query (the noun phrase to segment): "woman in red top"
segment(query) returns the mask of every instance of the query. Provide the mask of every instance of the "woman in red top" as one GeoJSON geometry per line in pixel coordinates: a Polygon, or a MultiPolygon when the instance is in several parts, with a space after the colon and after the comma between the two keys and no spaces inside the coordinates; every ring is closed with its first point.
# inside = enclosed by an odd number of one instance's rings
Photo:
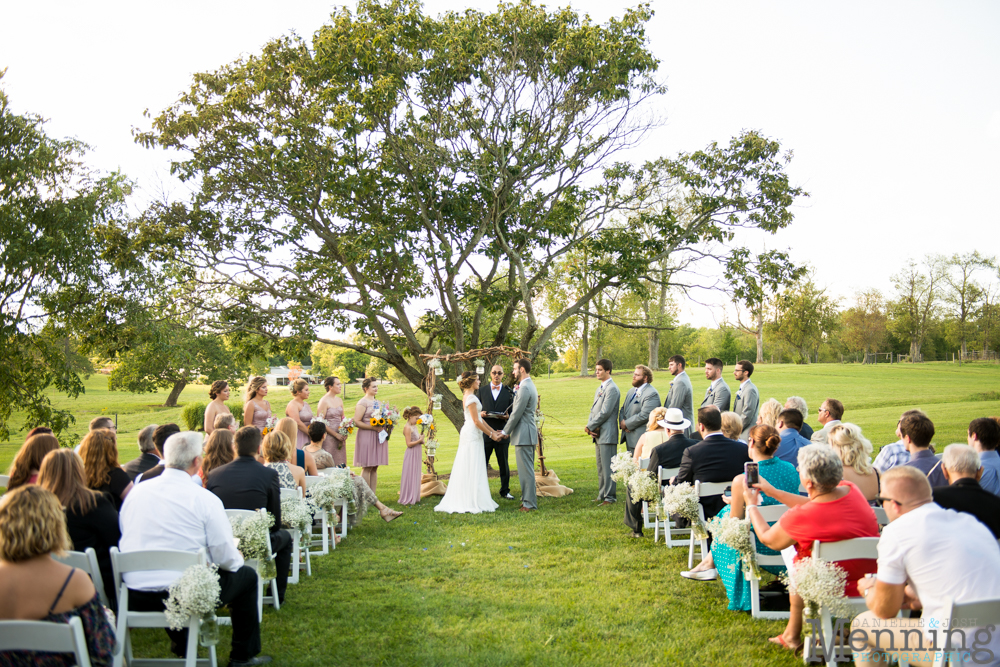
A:
{"type": "MultiPolygon", "coordinates": [[[[843,468],[841,460],[833,449],[824,445],[811,445],[800,449],[798,456],[798,467],[801,481],[809,498],[775,489],[762,478],[759,484],[743,493],[758,541],[777,551],[794,545],[796,550],[795,561],[811,556],[813,541],[832,542],[862,537],[879,537],[877,520],[871,507],[856,485],[843,479],[843,468]],[[791,508],[773,526],[769,526],[757,509],[760,491],[791,508]]],[[[769,641],[796,651],[801,645],[803,599],[792,593],[789,621],[784,632],[769,641]]],[[[869,559],[854,559],[836,563],[848,573],[845,594],[850,597],[858,595],[856,583],[867,572],[874,571],[876,561],[869,559]]]]}

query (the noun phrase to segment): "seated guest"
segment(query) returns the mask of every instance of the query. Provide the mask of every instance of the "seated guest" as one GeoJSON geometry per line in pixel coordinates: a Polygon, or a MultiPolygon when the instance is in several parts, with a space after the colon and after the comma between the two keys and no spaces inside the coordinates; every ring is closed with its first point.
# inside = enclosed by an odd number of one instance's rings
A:
{"type": "Polygon", "coordinates": [[[111,547],[117,547],[121,536],[118,513],[106,495],[87,488],[83,464],[78,455],[70,449],[60,449],[49,453],[43,461],[39,477],[38,484],[55,494],[64,508],[67,530],[72,543],[72,550],[82,552],[91,547],[95,550],[107,598],[114,610],[117,595],[109,551],[111,547]]]}
{"type": "Polygon", "coordinates": [[[799,433],[803,423],[803,416],[797,409],[789,408],[783,410],[779,415],[777,427],[781,438],[781,445],[774,456],[791,464],[797,468],[798,464],[798,452],[803,447],[807,446],[812,443],[799,433]]]}
{"type": "Polygon", "coordinates": [[[650,413],[649,419],[647,423],[646,432],[641,435],[636,443],[633,459],[637,466],[642,458],[649,458],[653,448],[665,442],[669,437],[665,429],[657,424],[666,417],[667,408],[659,407],[653,409],[650,413]]]}
{"type": "MultiPolygon", "coordinates": [[[[693,485],[695,481],[718,483],[731,481],[735,476],[743,472],[743,464],[750,461],[746,445],[725,437],[721,431],[722,419],[720,411],[712,404],[698,410],[698,429],[703,441],[689,447],[683,453],[679,472],[670,483],[675,484],[687,482],[693,485]]],[[[726,506],[721,495],[702,497],[699,501],[703,508],[706,520],[712,518],[726,506]]]]}
{"type": "MultiPolygon", "coordinates": [[[[715,541],[709,555],[691,571],[681,573],[688,578],[702,580],[713,579],[720,573],[729,601],[729,610],[751,611],[751,588],[742,571],[740,554],[728,546],[715,541]]],[[[794,466],[773,456],[781,442],[777,429],[764,425],[758,425],[750,430],[748,449],[751,459],[758,464],[758,474],[776,488],[789,493],[798,493],[799,476],[794,466]]],[[[746,485],[745,474],[739,474],[733,480],[731,503],[716,516],[722,517],[731,516],[741,519],[745,518],[745,505],[743,495],[746,485]]],[[[777,555],[777,552],[760,545],[757,551],[763,555],[777,555]]],[[[763,505],[781,504],[775,499],[763,494],[763,505]]],[[[776,575],[784,571],[785,567],[764,567],[770,572],[776,575]]]]}
{"type": "Polygon", "coordinates": [[[900,421],[899,429],[910,456],[910,460],[906,465],[913,466],[924,472],[932,486],[946,486],[947,482],[941,470],[940,462],[934,455],[931,444],[935,431],[933,423],[925,414],[909,414],[900,421]]]}
{"type": "Polygon", "coordinates": [[[104,430],[108,430],[117,433],[117,426],[114,420],[109,417],[104,416],[100,416],[91,420],[89,424],[89,431],[104,430]]]}
{"type": "Polygon", "coordinates": [[[203,459],[199,475],[204,487],[204,482],[211,471],[235,460],[234,433],[227,427],[223,425],[217,427],[207,439],[205,443],[203,459]]]}
{"type": "Polygon", "coordinates": [[[845,411],[843,403],[836,399],[828,398],[822,404],[818,411],[818,421],[824,426],[820,431],[814,432],[810,439],[812,443],[828,444],[828,435],[830,431],[839,424],[845,411]]]}
{"type": "Polygon", "coordinates": [[[850,423],[842,423],[830,431],[829,438],[829,443],[843,463],[843,478],[855,484],[870,503],[876,505],[879,492],[879,474],[872,466],[871,461],[872,445],[862,434],[861,427],[850,423]]]}
{"type": "Polygon", "coordinates": [[[949,486],[933,488],[933,501],[943,508],[971,514],[990,529],[996,538],[1000,540],[1000,498],[982,488],[979,481],[983,473],[979,455],[973,448],[966,445],[953,444],[946,447],[942,459],[942,466],[945,478],[949,481],[949,486]]]}
{"type": "MultiPolygon", "coordinates": [[[[652,448],[648,456],[649,460],[647,469],[652,476],[656,475],[659,467],[670,468],[679,468],[684,450],[697,443],[684,436],[691,423],[683,417],[683,411],[679,408],[657,408],[652,411],[651,415],[662,414],[664,418],[657,422],[655,431],[648,430],[639,439],[636,449],[637,453],[645,438],[651,434],[663,433],[666,437],[665,441],[652,448]]],[[[633,503],[630,494],[626,488],[625,499],[625,525],[632,529],[631,537],[638,538],[643,536],[642,503],[633,503]]]]}
{"type": "Polygon", "coordinates": [[[317,469],[322,469],[336,467],[332,455],[322,447],[327,436],[327,428],[325,424],[320,422],[311,422],[308,428],[308,434],[311,442],[303,448],[304,452],[309,454],[313,457],[317,469]]]}
{"type": "Polygon", "coordinates": [[[802,397],[792,396],[787,399],[784,408],[787,409],[794,409],[799,411],[802,417],[802,425],[798,433],[805,439],[810,440],[814,432],[812,428],[807,422],[809,413],[807,403],[802,397]]]}
{"type": "Polygon", "coordinates": [[[255,427],[242,427],[235,435],[236,450],[237,456],[235,460],[212,471],[207,478],[205,488],[220,498],[226,509],[258,510],[262,508],[271,513],[275,521],[270,533],[271,548],[275,555],[279,603],[284,601],[291,560],[292,548],[290,533],[281,527],[281,506],[279,473],[266,467],[257,461],[261,443],[261,432],[255,427]]]}
{"type": "Polygon", "coordinates": [[[293,489],[300,488],[304,497],[306,491],[305,472],[301,467],[293,465],[288,462],[290,451],[294,449],[294,445],[284,432],[276,430],[263,437],[261,451],[264,462],[264,466],[273,470],[278,474],[280,488],[293,489]]]}
{"type": "MultiPolygon", "coordinates": [[[[843,480],[843,463],[830,446],[814,444],[799,450],[799,475],[809,497],[775,489],[763,476],[759,485],[743,492],[748,514],[758,541],[776,552],[794,545],[796,552],[793,563],[811,556],[814,541],[831,542],[862,537],[879,537],[879,530],[874,512],[854,483],[843,480]],[[762,492],[791,508],[772,527],[765,521],[757,508],[762,492]]],[[[791,650],[800,648],[804,602],[800,596],[792,593],[790,616],[785,632],[768,640],[791,650]]],[[[847,596],[858,596],[856,580],[875,565],[871,559],[855,559],[837,562],[849,574],[844,591],[847,596]]]]}
{"type": "Polygon", "coordinates": [[[902,415],[897,423],[896,432],[897,442],[885,445],[879,451],[872,465],[882,474],[894,467],[908,463],[910,459],[910,455],[900,432],[899,426],[902,421],[907,415],[914,414],[925,415],[924,411],[916,410],[909,410],[902,415]]]}
{"type": "Polygon", "coordinates": [[[83,462],[88,487],[107,495],[115,506],[116,510],[120,510],[123,501],[133,487],[133,482],[119,464],[115,432],[107,429],[98,429],[87,434],[81,444],[79,454],[83,462]]]}
{"type": "Polygon", "coordinates": [[[235,433],[238,428],[236,420],[232,414],[218,414],[215,419],[213,431],[220,429],[228,430],[232,433],[235,433]]]}
{"type": "Polygon", "coordinates": [[[307,475],[312,476],[318,475],[318,468],[312,455],[302,449],[294,447],[298,437],[298,430],[297,423],[292,418],[284,417],[277,422],[275,429],[285,433],[289,438],[293,444],[293,453],[289,456],[288,461],[291,465],[295,465],[305,470],[307,475]]]}
{"type": "Polygon", "coordinates": [[[31,429],[27,434],[25,440],[35,435],[42,434],[53,434],[52,429],[44,426],[40,426],[31,429]]]}
{"type": "MultiPolygon", "coordinates": [[[[119,547],[123,553],[146,550],[179,550],[189,552],[206,549],[209,562],[217,564],[221,589],[220,602],[231,610],[232,645],[229,666],[236,667],[266,664],[272,660],[267,656],[254,657],[260,652],[260,621],[257,608],[257,572],[248,566],[234,545],[232,529],[222,503],[215,495],[191,483],[191,477],[200,469],[203,435],[196,432],[184,432],[171,435],[163,445],[165,469],[161,475],[137,486],[127,499],[121,511],[122,536],[119,547]]],[[[168,588],[180,574],[168,571],[127,572],[123,577],[130,590],[130,609],[137,611],[161,611],[168,596],[168,588]]],[[[183,657],[186,649],[187,630],[175,631],[167,629],[172,652],[183,657]]]]}
{"type": "MultiPolygon", "coordinates": [[[[978,418],[969,423],[967,444],[979,452],[983,473],[980,483],[982,488],[996,495],[1000,495],[1000,456],[997,452],[998,445],[1000,445],[1000,423],[991,418],[978,418]]],[[[932,486],[936,485],[932,478],[932,486]]]]}
{"type": "Polygon", "coordinates": [[[721,414],[722,426],[722,432],[725,437],[731,440],[746,444],[742,439],[742,428],[743,422],[742,418],[738,413],[730,411],[726,411],[721,414]]]}
{"type": "Polygon", "coordinates": [[[153,434],[158,425],[152,424],[142,429],[138,435],[138,441],[140,452],[140,456],[126,463],[122,467],[134,483],[136,477],[159,464],[161,458],[153,441],[153,434]]]}
{"type": "MultiPolygon", "coordinates": [[[[4,494],[0,501],[0,620],[37,621],[68,623],[72,617],[80,617],[91,664],[103,666],[112,664],[115,645],[115,634],[93,585],[86,573],[54,560],[51,555],[71,548],[63,511],[56,496],[38,485],[27,485],[4,494]]],[[[73,655],[47,652],[5,651],[0,654],[0,662],[6,665],[76,665],[73,655]]]]}
{"type": "Polygon", "coordinates": [[[757,424],[769,426],[776,429],[779,416],[783,409],[782,403],[773,398],[771,398],[761,405],[758,413],[757,424]]]}
{"type": "Polygon", "coordinates": [[[135,483],[154,478],[161,475],[165,468],[162,458],[163,447],[165,442],[171,435],[181,432],[179,426],[173,423],[169,423],[155,427],[152,438],[157,455],[161,458],[157,465],[142,473],[136,476],[135,483]]]}
{"type": "Polygon", "coordinates": [[[38,434],[28,438],[18,451],[8,471],[9,481],[6,489],[10,491],[23,485],[36,483],[42,460],[50,452],[60,448],[58,440],[53,434],[38,434]]]}
{"type": "Polygon", "coordinates": [[[889,658],[903,649],[910,664],[929,664],[934,661],[934,651],[923,650],[932,646],[943,648],[949,639],[955,652],[971,651],[971,662],[993,665],[1000,654],[1000,640],[993,625],[987,630],[969,627],[947,634],[951,600],[957,603],[1000,598],[1000,580],[987,574],[1000,571],[1000,550],[992,533],[973,516],[940,507],[932,501],[932,488],[921,470],[906,465],[893,468],[882,477],[883,506],[890,522],[884,529],[878,545],[877,576],[861,578],[855,583],[869,610],[854,618],[850,635],[852,648],[861,650],[854,654],[856,664],[887,664],[889,658]],[[900,609],[922,609],[921,618],[896,618],[900,609]],[[992,659],[982,660],[986,652],[992,652],[992,659]]]}

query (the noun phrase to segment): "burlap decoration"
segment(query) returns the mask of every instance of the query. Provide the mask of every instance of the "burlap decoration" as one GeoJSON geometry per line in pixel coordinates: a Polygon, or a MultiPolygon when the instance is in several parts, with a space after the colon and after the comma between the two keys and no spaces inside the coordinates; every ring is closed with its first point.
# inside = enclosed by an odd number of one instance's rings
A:
{"type": "Polygon", "coordinates": [[[553,470],[548,469],[544,477],[540,472],[536,472],[535,477],[537,495],[541,497],[562,497],[567,495],[573,493],[573,489],[559,484],[559,479],[553,470]]]}
{"type": "Polygon", "coordinates": [[[421,479],[421,499],[435,495],[442,496],[445,494],[446,488],[444,481],[437,479],[436,475],[424,473],[421,479]]]}

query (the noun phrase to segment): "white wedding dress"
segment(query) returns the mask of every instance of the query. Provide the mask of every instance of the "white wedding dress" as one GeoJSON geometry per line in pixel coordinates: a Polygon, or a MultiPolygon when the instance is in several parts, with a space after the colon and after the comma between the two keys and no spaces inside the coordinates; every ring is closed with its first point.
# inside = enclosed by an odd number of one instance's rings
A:
{"type": "Polygon", "coordinates": [[[450,513],[470,513],[493,512],[499,505],[491,498],[486,466],[483,432],[477,428],[469,413],[470,408],[478,413],[482,410],[482,405],[476,395],[470,395],[465,400],[465,421],[460,433],[460,439],[445,495],[441,502],[435,507],[435,511],[450,513]]]}

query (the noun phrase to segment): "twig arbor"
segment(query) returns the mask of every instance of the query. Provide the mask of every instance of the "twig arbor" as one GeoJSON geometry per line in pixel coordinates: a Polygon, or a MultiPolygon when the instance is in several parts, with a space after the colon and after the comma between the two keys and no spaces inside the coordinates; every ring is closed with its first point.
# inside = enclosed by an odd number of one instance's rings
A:
{"type": "MultiPolygon", "coordinates": [[[[437,354],[420,354],[420,358],[428,365],[428,371],[424,381],[424,385],[428,398],[427,413],[433,415],[436,378],[442,362],[458,362],[483,361],[484,365],[492,365],[500,357],[510,358],[512,362],[522,358],[530,358],[530,353],[515,347],[507,346],[498,346],[494,347],[475,349],[466,352],[450,354],[441,354],[439,349],[437,354]],[[431,363],[435,361],[439,364],[431,363]]],[[[538,451],[542,475],[546,474],[543,451],[541,423],[538,423],[538,451]]],[[[428,473],[436,475],[434,464],[435,457],[429,448],[427,456],[424,462],[427,467],[428,473]]],[[[436,424],[430,428],[436,429],[436,424]]]]}

